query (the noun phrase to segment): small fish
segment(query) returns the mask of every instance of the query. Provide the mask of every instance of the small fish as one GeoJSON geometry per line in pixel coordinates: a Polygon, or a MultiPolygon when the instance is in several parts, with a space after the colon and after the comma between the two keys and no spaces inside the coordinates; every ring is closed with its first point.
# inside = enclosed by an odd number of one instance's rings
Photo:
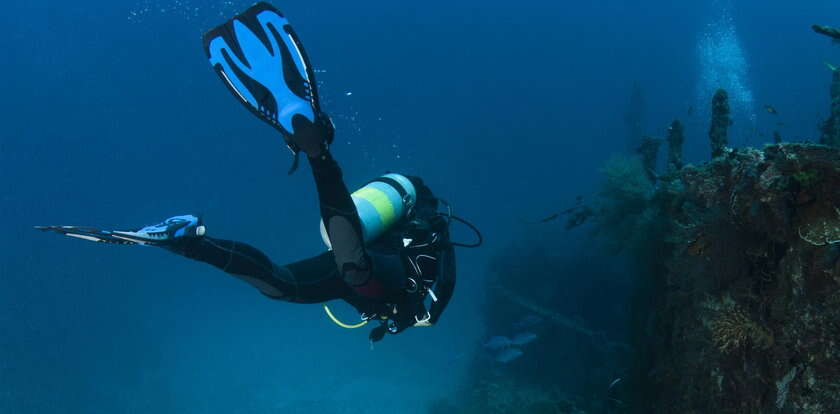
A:
{"type": "Polygon", "coordinates": [[[353,92],[349,92],[349,91],[344,94],[347,96],[352,96],[353,94],[353,92]]]}
{"type": "Polygon", "coordinates": [[[836,72],[838,68],[830,63],[826,62],[823,63],[833,72],[836,72]]]}
{"type": "Polygon", "coordinates": [[[783,126],[786,125],[782,122],[777,122],[776,125],[779,126],[783,126]]]}
{"type": "Polygon", "coordinates": [[[483,347],[494,350],[497,349],[510,347],[512,343],[510,339],[506,337],[502,336],[492,336],[486,343],[482,344],[483,347]]]}
{"type": "Polygon", "coordinates": [[[535,222],[529,222],[533,224],[538,223],[545,223],[550,222],[564,215],[573,213],[577,211],[582,208],[581,204],[582,200],[582,196],[578,196],[576,199],[577,201],[577,205],[573,207],[557,212],[551,215],[538,220],[535,222]]]}
{"type": "Polygon", "coordinates": [[[523,332],[514,336],[511,340],[512,343],[516,345],[524,345],[533,341],[537,339],[537,335],[533,333],[529,332],[523,332]]]}
{"type": "Polygon", "coordinates": [[[765,105],[764,107],[767,112],[774,115],[778,115],[778,111],[773,106],[769,105],[765,105]]]}
{"type": "Polygon", "coordinates": [[[688,107],[687,115],[689,116],[689,117],[693,115],[694,111],[694,106],[692,105],[688,107]]]}
{"type": "Polygon", "coordinates": [[[507,363],[514,360],[523,355],[522,351],[516,348],[506,348],[498,353],[495,357],[495,361],[502,363],[507,363]]]}

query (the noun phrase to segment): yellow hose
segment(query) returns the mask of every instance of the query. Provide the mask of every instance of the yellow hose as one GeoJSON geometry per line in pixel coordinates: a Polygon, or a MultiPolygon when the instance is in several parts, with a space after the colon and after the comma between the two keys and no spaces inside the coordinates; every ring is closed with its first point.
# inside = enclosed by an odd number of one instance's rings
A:
{"type": "Polygon", "coordinates": [[[361,322],[357,324],[353,325],[346,324],[340,321],[334,316],[326,304],[324,308],[327,314],[332,321],[341,327],[348,329],[352,329],[359,328],[367,324],[367,320],[361,322]]]}

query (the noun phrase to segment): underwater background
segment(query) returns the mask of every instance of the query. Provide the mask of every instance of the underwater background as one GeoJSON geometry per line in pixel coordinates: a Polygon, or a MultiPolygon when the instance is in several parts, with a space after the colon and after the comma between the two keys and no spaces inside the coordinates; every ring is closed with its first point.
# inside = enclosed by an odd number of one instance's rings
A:
{"type": "MultiPolygon", "coordinates": [[[[810,24],[838,24],[840,5],[835,1],[589,1],[273,2],[292,22],[317,70],[325,107],[337,124],[334,152],[351,190],[388,170],[420,175],[435,193],[482,230],[486,242],[479,250],[459,250],[456,294],[439,324],[386,338],[371,351],[366,329],[344,330],[331,323],[319,305],[299,305],[269,300],[249,286],[213,268],[153,248],[98,245],[33,231],[32,225],[70,224],[122,228],[151,224],[176,214],[202,213],[212,236],[247,241],[282,264],[322,252],[316,194],[307,166],[289,177],[290,156],[279,135],[235,102],[206,63],[200,35],[252,4],[248,1],[151,0],[60,2],[4,2],[1,77],[0,178],[0,413],[99,413],[440,412],[457,406],[480,364],[502,379],[523,374],[573,393],[593,393],[578,380],[595,368],[611,379],[623,376],[621,363],[575,354],[576,346],[546,341],[577,341],[574,330],[562,331],[531,311],[498,317],[486,293],[501,278],[518,292],[553,291],[558,310],[608,342],[629,343],[634,270],[627,255],[602,246],[585,226],[567,231],[561,221],[539,221],[598,194],[603,162],[636,147],[634,131],[663,138],[672,119],[684,120],[686,162],[708,161],[709,101],[717,88],[728,90],[733,120],[729,143],[734,147],[763,146],[777,129],[790,142],[816,141],[828,108],[830,73],[823,62],[840,62],[840,49],[810,31],[810,24]],[[493,356],[486,345],[492,337],[525,333],[520,355],[493,356]]],[[[346,321],[356,317],[349,305],[330,304],[346,321]]],[[[473,234],[459,226],[453,237],[467,243],[473,234]]]]}

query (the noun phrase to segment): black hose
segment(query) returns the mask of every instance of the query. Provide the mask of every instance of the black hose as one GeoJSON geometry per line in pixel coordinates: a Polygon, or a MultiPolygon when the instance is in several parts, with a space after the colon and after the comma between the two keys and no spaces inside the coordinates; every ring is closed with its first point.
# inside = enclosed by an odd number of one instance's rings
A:
{"type": "Polygon", "coordinates": [[[478,228],[466,220],[452,214],[452,209],[451,205],[448,201],[439,198],[438,200],[444,204],[447,208],[447,213],[438,213],[439,216],[447,217],[447,226],[450,226],[452,219],[454,219],[466,225],[477,235],[478,239],[476,243],[471,244],[467,244],[455,242],[449,242],[453,246],[469,248],[475,248],[481,246],[483,243],[483,237],[481,233],[478,228]]]}
{"type": "Polygon", "coordinates": [[[477,248],[483,244],[483,237],[480,231],[474,225],[462,218],[453,215],[449,215],[450,218],[460,222],[468,226],[477,236],[479,240],[475,243],[469,244],[454,242],[450,242],[451,245],[460,247],[471,248],[477,248]]]}

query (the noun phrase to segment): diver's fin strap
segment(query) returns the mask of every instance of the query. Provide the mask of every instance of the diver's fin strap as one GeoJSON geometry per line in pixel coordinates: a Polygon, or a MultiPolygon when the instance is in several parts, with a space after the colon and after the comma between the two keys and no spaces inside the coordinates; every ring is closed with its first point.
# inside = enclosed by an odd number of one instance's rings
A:
{"type": "Polygon", "coordinates": [[[292,175],[298,168],[299,166],[300,150],[292,150],[293,154],[293,162],[288,172],[288,175],[292,175]]]}

